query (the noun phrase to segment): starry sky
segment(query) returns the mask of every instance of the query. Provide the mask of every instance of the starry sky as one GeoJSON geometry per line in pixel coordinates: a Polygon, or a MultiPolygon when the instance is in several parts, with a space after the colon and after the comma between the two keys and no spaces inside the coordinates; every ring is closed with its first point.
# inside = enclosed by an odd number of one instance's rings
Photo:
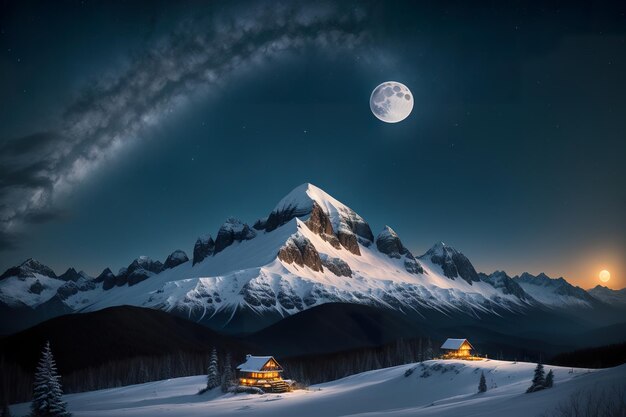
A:
{"type": "Polygon", "coordinates": [[[505,270],[511,275],[526,271],[564,277],[585,289],[597,285],[600,269],[612,271],[611,288],[626,287],[626,2],[553,3],[537,2],[344,2],[197,2],[3,1],[0,14],[0,270],[34,257],[61,273],[70,265],[96,275],[107,265],[115,271],[142,254],[161,260],[178,247],[190,254],[197,236],[215,232],[230,215],[250,223],[267,215],[282,196],[301,183],[312,182],[354,209],[368,221],[376,235],[386,223],[395,229],[409,249],[419,255],[440,239],[465,253],[480,271],[505,270]],[[372,89],[388,79],[402,82],[412,90],[416,102],[412,114],[400,124],[384,124],[371,114],[368,102],[372,89]]]}

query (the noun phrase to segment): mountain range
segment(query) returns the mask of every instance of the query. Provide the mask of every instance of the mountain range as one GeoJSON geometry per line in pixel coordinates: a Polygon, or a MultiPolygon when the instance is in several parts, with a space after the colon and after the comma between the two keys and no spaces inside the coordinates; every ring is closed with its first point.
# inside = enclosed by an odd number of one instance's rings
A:
{"type": "Polygon", "coordinates": [[[552,316],[583,315],[588,317],[602,313],[603,317],[616,318],[614,311],[626,309],[626,292],[599,286],[589,291],[572,285],[564,279],[526,273],[512,277],[500,270],[489,274],[478,272],[467,257],[455,248],[439,242],[421,256],[411,253],[394,230],[387,225],[375,236],[367,222],[353,210],[314,185],[303,184],[290,192],[264,217],[250,225],[234,218],[228,218],[215,235],[205,234],[195,242],[191,259],[183,250],[176,250],[162,262],[142,255],[116,273],[107,268],[95,278],[71,268],[57,276],[52,269],[31,258],[0,275],[0,334],[12,333],[62,314],[92,312],[115,306],[129,305],[167,311],[226,333],[240,334],[254,332],[308,309],[328,303],[358,304],[393,311],[421,321],[428,317],[453,318],[462,323],[501,317],[522,317],[540,312],[552,316]]]}

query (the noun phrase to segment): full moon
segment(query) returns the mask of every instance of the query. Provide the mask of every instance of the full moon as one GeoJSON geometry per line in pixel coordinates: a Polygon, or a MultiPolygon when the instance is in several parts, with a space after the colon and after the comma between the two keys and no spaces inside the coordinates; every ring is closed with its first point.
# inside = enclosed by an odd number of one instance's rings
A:
{"type": "Polygon", "coordinates": [[[393,81],[387,81],[377,86],[373,91],[370,98],[370,108],[373,114],[380,120],[387,123],[396,123],[401,121],[408,117],[412,111],[414,102],[413,95],[409,89],[404,84],[393,81]]]}
{"type": "Polygon", "coordinates": [[[611,276],[610,272],[606,270],[602,270],[599,274],[599,279],[603,282],[607,282],[610,280],[611,276]]]}

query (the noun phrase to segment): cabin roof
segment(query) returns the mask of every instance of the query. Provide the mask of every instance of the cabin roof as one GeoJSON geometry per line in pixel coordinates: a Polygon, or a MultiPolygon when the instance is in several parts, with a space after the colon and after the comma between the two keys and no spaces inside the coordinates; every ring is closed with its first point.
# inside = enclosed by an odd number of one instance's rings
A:
{"type": "MultiPolygon", "coordinates": [[[[247,355],[245,362],[237,366],[237,370],[247,372],[257,372],[262,371],[264,366],[272,359],[278,364],[278,362],[271,356],[257,356],[247,355]]],[[[281,371],[280,367],[277,371],[281,371]]]]}
{"type": "Polygon", "coordinates": [[[460,339],[448,338],[443,344],[440,349],[449,349],[453,350],[460,349],[462,345],[466,342],[471,347],[469,348],[474,349],[467,339],[460,339]]]}

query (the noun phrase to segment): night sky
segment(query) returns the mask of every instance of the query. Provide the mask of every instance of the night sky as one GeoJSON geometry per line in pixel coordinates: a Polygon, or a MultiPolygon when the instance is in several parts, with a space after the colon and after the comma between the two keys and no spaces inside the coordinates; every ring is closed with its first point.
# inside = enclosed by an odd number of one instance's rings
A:
{"type": "Polygon", "coordinates": [[[310,181],[357,211],[370,223],[375,235],[388,223],[414,253],[421,254],[440,239],[465,253],[480,271],[506,270],[511,275],[526,271],[564,277],[586,288],[596,286],[601,268],[612,272],[610,288],[626,287],[626,2],[562,3],[561,7],[519,2],[491,2],[480,7],[473,2],[432,2],[249,3],[221,2],[12,2],[2,1],[0,13],[0,270],[34,257],[61,273],[70,265],[95,275],[108,265],[115,271],[142,254],[161,260],[178,247],[190,254],[197,236],[215,233],[226,218],[232,215],[250,223],[270,212],[278,200],[299,184],[310,181]],[[387,79],[402,82],[414,92],[414,112],[400,124],[384,124],[371,114],[368,102],[371,91],[387,79]]]}

